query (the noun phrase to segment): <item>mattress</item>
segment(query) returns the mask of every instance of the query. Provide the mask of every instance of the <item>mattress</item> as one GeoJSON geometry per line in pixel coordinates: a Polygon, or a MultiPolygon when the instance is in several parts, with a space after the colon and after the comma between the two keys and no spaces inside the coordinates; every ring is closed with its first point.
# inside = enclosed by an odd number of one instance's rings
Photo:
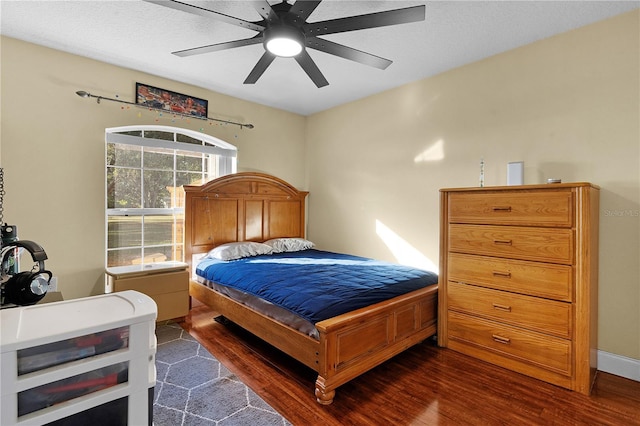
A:
{"type": "MultiPolygon", "coordinates": [[[[205,258],[196,267],[197,280],[259,311],[265,309],[280,313],[304,324],[305,333],[314,336],[314,323],[408,293],[418,289],[437,284],[438,278],[435,273],[407,266],[346,254],[311,249],[302,251],[255,256],[229,261],[205,258]]],[[[293,327],[300,330],[300,323],[293,327]]],[[[275,319],[288,323],[280,318],[275,319]]]]}

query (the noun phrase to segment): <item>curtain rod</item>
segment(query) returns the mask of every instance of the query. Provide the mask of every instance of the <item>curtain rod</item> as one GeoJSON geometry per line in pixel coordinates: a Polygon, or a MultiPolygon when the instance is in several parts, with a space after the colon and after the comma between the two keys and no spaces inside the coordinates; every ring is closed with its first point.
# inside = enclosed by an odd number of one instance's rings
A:
{"type": "MultiPolygon", "coordinates": [[[[168,112],[163,109],[144,105],[118,99],[101,96],[94,95],[89,93],[81,90],[76,92],[77,95],[84,98],[96,98],[98,104],[102,100],[106,100],[125,104],[147,109],[160,111],[161,112],[168,112]]],[[[248,123],[241,123],[225,120],[213,118],[205,117],[199,117],[179,112],[170,112],[171,114],[176,115],[185,116],[191,118],[202,120],[210,121],[214,121],[226,124],[238,125],[241,129],[245,128],[249,129],[253,129],[255,125],[248,123]]]]}

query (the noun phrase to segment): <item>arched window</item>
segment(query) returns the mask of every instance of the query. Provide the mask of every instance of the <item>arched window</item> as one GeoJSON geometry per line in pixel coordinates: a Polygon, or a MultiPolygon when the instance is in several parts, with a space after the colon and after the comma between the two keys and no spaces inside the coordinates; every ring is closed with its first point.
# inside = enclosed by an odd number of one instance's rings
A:
{"type": "Polygon", "coordinates": [[[106,165],[107,267],[152,263],[164,261],[184,261],[183,240],[184,212],[184,192],[181,185],[198,185],[213,179],[236,171],[237,148],[229,143],[199,132],[167,126],[128,126],[106,129],[106,165]]]}

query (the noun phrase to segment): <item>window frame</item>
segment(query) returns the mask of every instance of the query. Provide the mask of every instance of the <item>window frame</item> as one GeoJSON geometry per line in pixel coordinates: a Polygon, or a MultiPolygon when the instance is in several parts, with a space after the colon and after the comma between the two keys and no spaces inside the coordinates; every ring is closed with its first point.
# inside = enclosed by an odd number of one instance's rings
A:
{"type": "MultiPolygon", "coordinates": [[[[109,265],[109,256],[112,251],[123,250],[140,249],[140,265],[155,263],[154,260],[145,263],[145,259],[152,251],[146,252],[144,248],[165,247],[171,246],[171,250],[175,255],[184,241],[175,241],[176,235],[172,235],[172,240],[170,244],[157,245],[151,244],[145,245],[145,216],[171,216],[175,227],[180,220],[184,227],[184,207],[154,208],[145,207],[142,203],[140,208],[109,208],[108,198],[109,170],[110,166],[107,162],[108,149],[110,143],[137,146],[142,148],[142,155],[145,148],[153,148],[173,150],[173,177],[175,185],[176,173],[185,171],[177,169],[176,158],[177,152],[189,152],[216,155],[217,163],[213,172],[218,174],[206,176],[203,158],[203,180],[208,181],[237,171],[237,149],[234,145],[209,135],[187,129],[169,126],[151,125],[134,125],[109,128],[105,129],[105,174],[104,178],[105,186],[105,263],[106,267],[125,266],[129,265],[109,265]],[[125,247],[110,248],[109,234],[110,216],[131,216],[140,217],[141,224],[140,245],[125,247]],[[158,139],[151,137],[144,137],[147,132],[159,132],[173,134],[173,140],[158,139]],[[201,145],[179,141],[179,134],[194,140],[201,141],[201,145]],[[124,133],[140,132],[140,137],[124,133]]],[[[139,169],[144,173],[145,167],[142,161],[139,169]]],[[[182,229],[177,235],[184,235],[184,229],[182,229]]],[[[183,262],[184,258],[171,260],[183,262]]],[[[143,178],[139,187],[144,188],[143,178]]],[[[149,168],[150,172],[156,168],[149,168]]],[[[184,257],[183,248],[181,251],[184,257]]]]}

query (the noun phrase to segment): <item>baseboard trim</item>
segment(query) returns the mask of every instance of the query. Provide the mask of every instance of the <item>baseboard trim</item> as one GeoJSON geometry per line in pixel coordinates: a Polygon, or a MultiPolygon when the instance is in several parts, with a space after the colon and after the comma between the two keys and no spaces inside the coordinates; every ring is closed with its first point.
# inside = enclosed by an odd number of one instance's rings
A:
{"type": "Polygon", "coordinates": [[[598,370],[623,377],[640,382],[640,360],[635,359],[602,351],[598,351],[598,370]]]}

